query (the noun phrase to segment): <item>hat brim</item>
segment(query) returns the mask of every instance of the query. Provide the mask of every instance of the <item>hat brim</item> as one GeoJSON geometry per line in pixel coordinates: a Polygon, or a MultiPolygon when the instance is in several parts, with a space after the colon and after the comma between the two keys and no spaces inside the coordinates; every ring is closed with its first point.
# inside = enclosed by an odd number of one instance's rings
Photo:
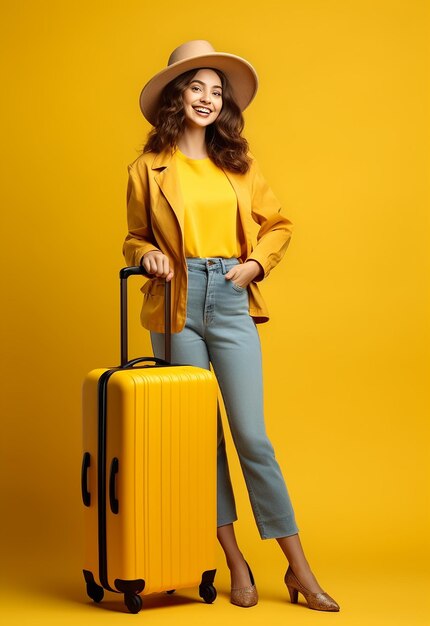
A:
{"type": "Polygon", "coordinates": [[[151,124],[155,125],[157,111],[162,90],[171,80],[188,70],[202,68],[209,68],[222,71],[226,76],[231,86],[235,100],[242,111],[251,103],[258,89],[258,76],[252,65],[242,58],[232,54],[215,52],[194,57],[172,64],[155,75],[143,88],[140,95],[140,107],[144,116],[151,124]]]}

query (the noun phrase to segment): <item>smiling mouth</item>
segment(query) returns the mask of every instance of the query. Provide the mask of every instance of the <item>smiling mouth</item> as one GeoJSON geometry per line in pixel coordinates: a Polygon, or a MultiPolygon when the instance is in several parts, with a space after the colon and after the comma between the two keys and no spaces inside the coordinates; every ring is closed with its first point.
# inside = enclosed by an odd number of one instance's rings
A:
{"type": "Polygon", "coordinates": [[[201,107],[199,106],[197,107],[193,107],[194,110],[200,115],[207,117],[212,111],[209,109],[205,107],[201,107]]]}

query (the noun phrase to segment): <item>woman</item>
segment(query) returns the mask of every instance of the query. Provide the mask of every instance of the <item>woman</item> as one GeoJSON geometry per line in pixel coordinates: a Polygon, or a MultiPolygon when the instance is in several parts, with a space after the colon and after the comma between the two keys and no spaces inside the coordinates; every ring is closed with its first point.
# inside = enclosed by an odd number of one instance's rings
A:
{"type": "MultiPolygon", "coordinates": [[[[263,177],[242,136],[243,122],[242,112],[254,97],[258,84],[254,68],[242,58],[226,53],[217,53],[207,41],[186,42],[173,52],[166,68],[154,76],[141,91],[140,103],[143,114],[154,127],[141,155],[129,166],[128,205],[129,232],[124,243],[124,254],[129,265],[142,265],[150,277],[172,279],[172,360],[207,368],[212,364],[222,393],[233,438],[239,456],[257,525],[262,538],[276,538],[289,563],[285,578],[292,602],[297,602],[298,591],[303,594],[310,608],[338,612],[339,606],[318,584],[303,553],[289,495],[264,426],[260,342],[255,324],[268,321],[267,310],[257,285],[283,257],[291,236],[291,222],[280,214],[279,204],[263,177]],[[249,228],[252,219],[260,225],[256,247],[252,247],[249,228]]],[[[231,602],[244,607],[256,605],[258,598],[253,576],[236,542],[233,523],[237,518],[227,461],[221,420],[218,415],[218,527],[217,536],[224,550],[231,575],[231,602]]],[[[144,300],[141,316],[142,324],[150,330],[154,354],[163,357],[163,281],[150,280],[143,286],[144,300]]]]}

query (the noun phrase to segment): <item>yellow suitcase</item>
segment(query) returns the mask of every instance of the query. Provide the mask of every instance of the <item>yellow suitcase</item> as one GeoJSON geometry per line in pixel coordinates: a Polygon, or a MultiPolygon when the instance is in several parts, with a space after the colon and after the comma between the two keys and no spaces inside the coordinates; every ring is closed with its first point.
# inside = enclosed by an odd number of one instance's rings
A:
{"type": "Polygon", "coordinates": [[[217,392],[216,379],[210,371],[192,366],[170,364],[170,289],[166,298],[166,361],[149,357],[127,362],[127,277],[142,272],[141,268],[124,268],[121,272],[121,366],[92,370],[83,383],[83,455],[81,481],[86,541],[83,571],[88,595],[96,602],[101,602],[105,590],[124,594],[124,603],[133,614],[140,611],[144,594],[198,586],[200,597],[209,604],[215,600],[216,484],[217,412],[217,392]]]}

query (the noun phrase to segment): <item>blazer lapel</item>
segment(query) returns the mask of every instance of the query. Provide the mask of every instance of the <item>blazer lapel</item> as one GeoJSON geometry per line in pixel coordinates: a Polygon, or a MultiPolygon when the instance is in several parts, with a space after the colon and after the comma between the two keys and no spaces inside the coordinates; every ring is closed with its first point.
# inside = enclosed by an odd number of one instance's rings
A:
{"type": "Polygon", "coordinates": [[[154,177],[162,193],[176,216],[181,231],[183,234],[184,226],[184,205],[175,161],[172,154],[169,150],[156,155],[152,167],[153,170],[158,170],[158,173],[154,177]]]}

